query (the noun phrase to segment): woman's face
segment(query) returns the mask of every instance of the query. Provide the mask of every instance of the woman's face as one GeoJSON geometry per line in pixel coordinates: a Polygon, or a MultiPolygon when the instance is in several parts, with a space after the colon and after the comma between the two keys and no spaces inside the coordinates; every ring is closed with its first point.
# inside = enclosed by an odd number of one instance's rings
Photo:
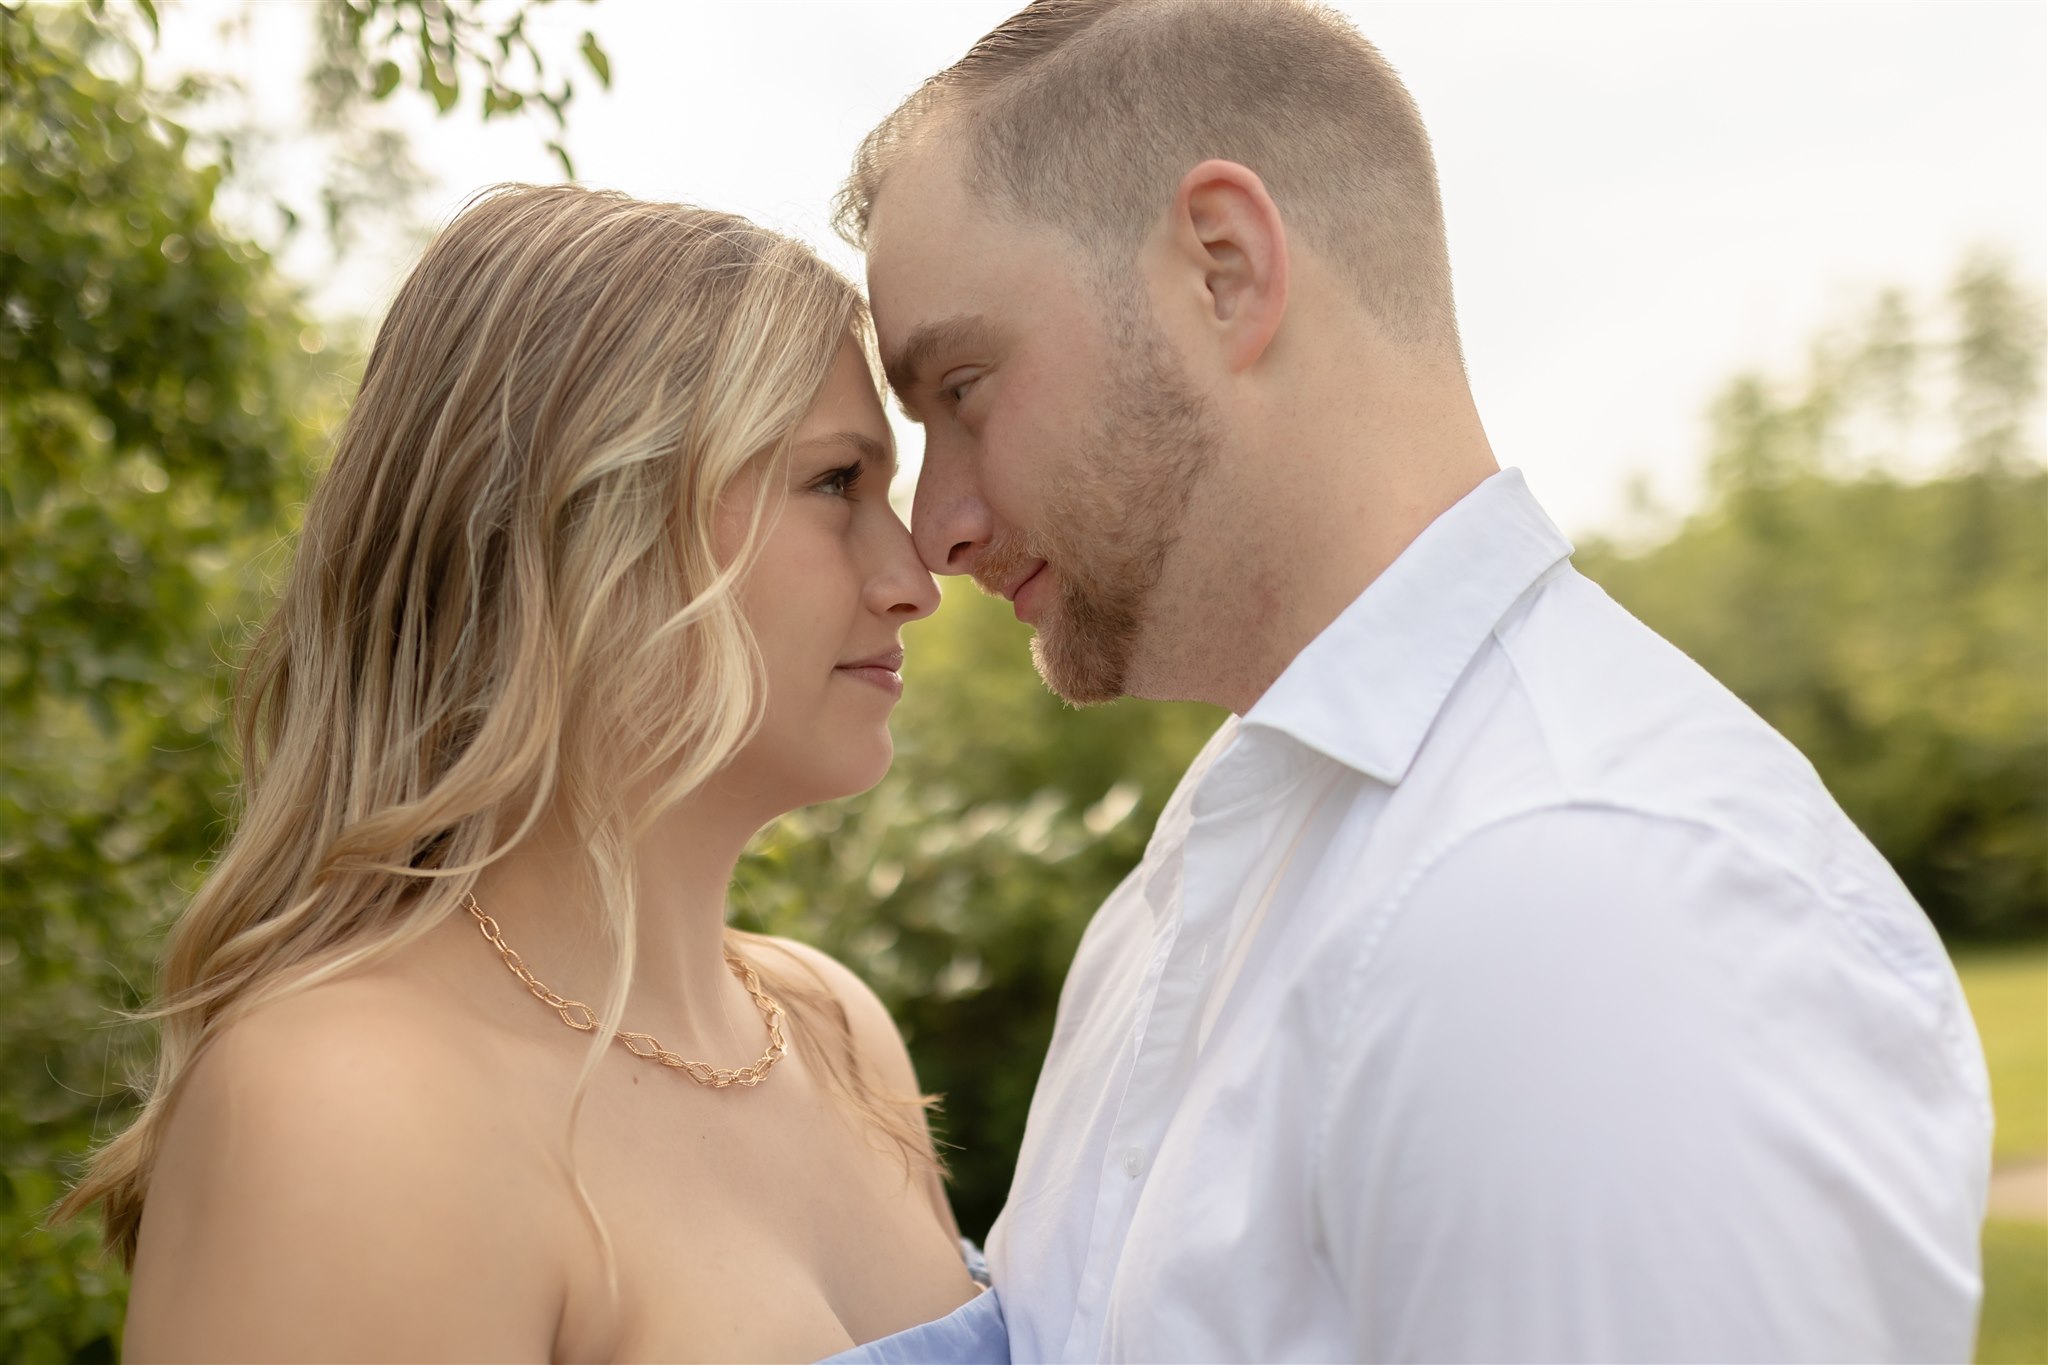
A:
{"type": "MultiPolygon", "coordinates": [[[[731,796],[776,812],[865,790],[885,774],[894,753],[887,722],[902,689],[900,627],[935,610],[938,592],[887,497],[894,464],[892,437],[862,353],[850,338],[842,345],[823,390],[797,430],[779,501],[771,497],[758,558],[741,590],[742,605],[760,647],[768,684],[763,726],[719,783],[731,796]]],[[[727,509],[738,538],[755,489],[744,475],[730,491],[727,509]]]]}

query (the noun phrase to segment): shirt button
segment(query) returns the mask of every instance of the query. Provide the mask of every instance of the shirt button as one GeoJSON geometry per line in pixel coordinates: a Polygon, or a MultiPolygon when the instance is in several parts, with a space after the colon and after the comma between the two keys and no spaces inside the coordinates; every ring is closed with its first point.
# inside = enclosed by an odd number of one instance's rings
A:
{"type": "Polygon", "coordinates": [[[1133,1147],[1125,1150],[1122,1159],[1123,1170],[1128,1177],[1135,1179],[1140,1175],[1143,1169],[1143,1155],[1140,1149],[1133,1147]]]}

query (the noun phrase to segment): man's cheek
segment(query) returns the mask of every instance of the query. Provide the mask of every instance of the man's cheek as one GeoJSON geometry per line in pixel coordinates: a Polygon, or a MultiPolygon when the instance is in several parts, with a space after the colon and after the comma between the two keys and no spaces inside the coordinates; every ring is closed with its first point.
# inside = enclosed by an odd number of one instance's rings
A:
{"type": "Polygon", "coordinates": [[[1058,479],[1067,456],[1050,430],[1035,421],[1023,420],[990,424],[984,434],[982,458],[984,496],[1000,522],[1018,526],[1033,526],[1047,487],[1058,479]]]}

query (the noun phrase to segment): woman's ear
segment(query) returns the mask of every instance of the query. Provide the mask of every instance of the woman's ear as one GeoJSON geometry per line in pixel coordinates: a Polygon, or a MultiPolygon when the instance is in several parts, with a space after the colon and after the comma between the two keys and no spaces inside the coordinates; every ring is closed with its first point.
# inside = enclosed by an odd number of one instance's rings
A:
{"type": "Polygon", "coordinates": [[[1200,300],[1229,370],[1247,369],[1263,355],[1279,327],[1288,299],[1289,251],[1282,217],[1257,173],[1238,163],[1212,158],[1189,170],[1177,187],[1171,218],[1172,251],[1177,263],[1200,274],[1200,300]]]}

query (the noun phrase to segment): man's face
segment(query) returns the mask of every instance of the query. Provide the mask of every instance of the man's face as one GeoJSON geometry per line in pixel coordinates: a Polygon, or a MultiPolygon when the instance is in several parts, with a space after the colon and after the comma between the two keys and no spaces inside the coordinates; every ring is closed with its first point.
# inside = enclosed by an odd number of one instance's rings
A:
{"type": "Polygon", "coordinates": [[[1047,685],[1075,705],[1112,700],[1140,681],[1189,497],[1221,444],[1215,423],[1155,324],[1134,266],[1123,284],[1105,287],[1068,239],[1044,226],[996,221],[1000,210],[973,198],[952,154],[941,146],[918,150],[891,174],[870,220],[869,281],[880,345],[898,396],[925,431],[926,445],[913,508],[913,534],[923,562],[935,573],[971,574],[984,590],[1013,600],[1017,616],[1037,629],[1032,651],[1047,685]]]}

